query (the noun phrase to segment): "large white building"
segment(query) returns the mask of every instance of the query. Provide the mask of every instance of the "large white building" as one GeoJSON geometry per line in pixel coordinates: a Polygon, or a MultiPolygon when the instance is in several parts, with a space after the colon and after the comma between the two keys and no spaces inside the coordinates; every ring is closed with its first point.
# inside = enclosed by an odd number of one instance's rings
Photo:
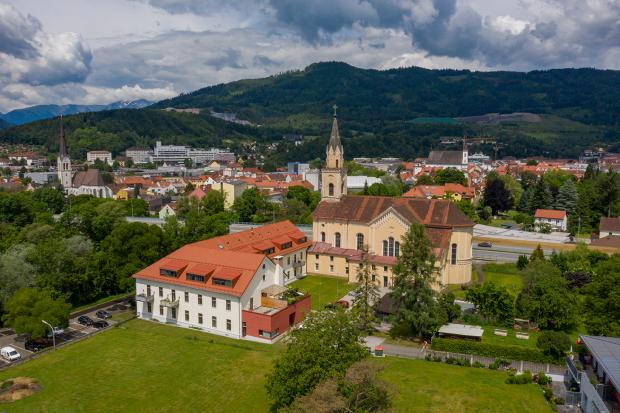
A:
{"type": "Polygon", "coordinates": [[[94,151],[88,151],[87,154],[87,162],[93,164],[97,159],[109,165],[112,165],[113,161],[111,152],[103,150],[96,150],[94,151]]]}
{"type": "Polygon", "coordinates": [[[215,148],[207,149],[194,149],[179,145],[162,145],[160,141],[157,141],[153,151],[152,160],[154,162],[168,162],[181,163],[188,159],[189,159],[195,164],[202,164],[214,161],[232,162],[236,159],[234,153],[215,148]]]}
{"type": "Polygon", "coordinates": [[[127,158],[131,159],[134,164],[145,164],[151,162],[153,152],[148,148],[133,147],[126,150],[125,154],[127,158]]]}
{"type": "Polygon", "coordinates": [[[310,242],[289,220],[250,230],[189,244],[179,249],[135,274],[136,285],[137,317],[197,329],[234,338],[244,338],[269,342],[283,333],[292,325],[302,320],[310,310],[310,296],[296,295],[293,300],[284,284],[305,273],[305,255],[310,242]]]}

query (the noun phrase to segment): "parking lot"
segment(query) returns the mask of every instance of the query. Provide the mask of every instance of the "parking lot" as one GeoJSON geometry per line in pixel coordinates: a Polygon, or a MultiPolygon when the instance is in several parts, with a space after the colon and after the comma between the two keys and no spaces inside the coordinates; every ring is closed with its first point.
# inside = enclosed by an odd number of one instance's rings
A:
{"type": "MultiPolygon", "coordinates": [[[[121,303],[110,303],[105,307],[94,308],[90,311],[72,315],[69,321],[68,327],[64,328],[64,333],[56,336],[56,346],[66,343],[77,340],[83,337],[101,330],[113,327],[119,321],[113,320],[114,316],[129,312],[135,312],[135,303],[129,300],[126,300],[121,303]],[[78,317],[85,315],[96,321],[101,319],[95,315],[98,310],[107,310],[113,317],[105,320],[110,326],[101,329],[90,326],[82,325],[77,322],[78,317]]],[[[25,348],[25,343],[29,337],[22,335],[17,335],[14,331],[9,328],[0,328],[0,348],[10,346],[16,349],[20,354],[22,360],[30,357],[34,353],[25,348]]],[[[12,363],[0,357],[0,368],[12,363]]],[[[51,349],[53,343],[50,337],[48,346],[45,350],[51,349]]]]}

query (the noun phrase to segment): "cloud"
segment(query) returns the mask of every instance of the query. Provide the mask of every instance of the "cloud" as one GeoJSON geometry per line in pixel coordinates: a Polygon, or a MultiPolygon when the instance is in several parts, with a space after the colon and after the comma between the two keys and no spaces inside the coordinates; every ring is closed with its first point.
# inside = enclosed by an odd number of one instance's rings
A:
{"type": "Polygon", "coordinates": [[[15,8],[9,5],[0,3],[0,53],[2,53],[20,58],[26,58],[36,55],[36,49],[31,43],[36,33],[41,30],[41,24],[37,19],[29,15],[25,17],[18,12],[15,8]]]}

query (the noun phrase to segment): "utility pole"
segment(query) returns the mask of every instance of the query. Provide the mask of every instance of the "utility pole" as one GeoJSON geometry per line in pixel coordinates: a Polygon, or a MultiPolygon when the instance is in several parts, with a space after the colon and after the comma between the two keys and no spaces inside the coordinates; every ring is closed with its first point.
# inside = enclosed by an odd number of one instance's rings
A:
{"type": "Polygon", "coordinates": [[[55,349],[56,344],[55,341],[55,331],[52,325],[46,321],[45,320],[41,320],[44,324],[50,327],[52,333],[53,343],[53,348],[55,349]]]}

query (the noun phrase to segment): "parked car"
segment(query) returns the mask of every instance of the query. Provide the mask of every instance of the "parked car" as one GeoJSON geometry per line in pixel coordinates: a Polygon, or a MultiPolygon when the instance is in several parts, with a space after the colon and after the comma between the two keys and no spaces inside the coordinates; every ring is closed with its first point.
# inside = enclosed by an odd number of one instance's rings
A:
{"type": "Polygon", "coordinates": [[[63,328],[56,326],[51,329],[48,331],[47,336],[48,338],[52,338],[53,335],[58,336],[64,334],[65,332],[63,328]],[[52,331],[53,329],[53,333],[52,335],[52,331]]]}
{"type": "Polygon", "coordinates": [[[479,246],[477,247],[491,248],[493,243],[489,242],[483,241],[485,242],[481,242],[477,244],[479,246]]]}
{"type": "Polygon", "coordinates": [[[14,361],[20,359],[21,357],[20,353],[14,348],[10,346],[7,346],[0,349],[0,356],[9,361],[14,361]]]}
{"type": "Polygon", "coordinates": [[[105,310],[98,310],[95,315],[96,315],[97,318],[102,319],[106,319],[111,318],[112,314],[105,310]]]}
{"type": "Polygon", "coordinates": [[[107,311],[109,312],[111,311],[115,311],[119,310],[118,305],[116,304],[112,305],[111,307],[107,308],[106,312],[107,311]]]}
{"type": "Polygon", "coordinates": [[[30,351],[35,352],[39,351],[50,345],[50,343],[44,340],[36,340],[30,339],[25,342],[24,347],[25,349],[30,351]]]}
{"type": "Polygon", "coordinates": [[[96,320],[98,321],[94,321],[92,324],[93,327],[99,329],[104,328],[109,326],[108,322],[107,322],[103,320],[96,320]]]}
{"type": "Polygon", "coordinates": [[[82,325],[88,326],[92,326],[94,322],[94,320],[87,316],[83,315],[78,317],[77,322],[82,325]]]}

